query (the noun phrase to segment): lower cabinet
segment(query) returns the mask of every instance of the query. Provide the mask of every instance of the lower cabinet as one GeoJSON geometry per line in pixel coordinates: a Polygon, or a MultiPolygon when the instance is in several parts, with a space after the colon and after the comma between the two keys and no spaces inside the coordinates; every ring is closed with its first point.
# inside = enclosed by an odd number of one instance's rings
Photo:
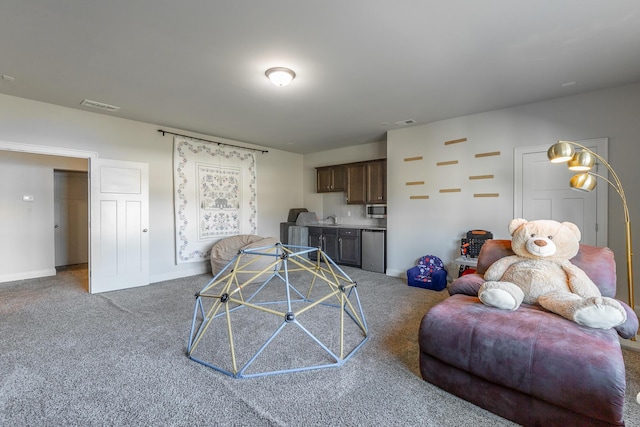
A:
{"type": "MultiPolygon", "coordinates": [[[[310,247],[319,248],[323,251],[322,236],[322,227],[308,227],[308,237],[309,241],[308,246],[310,247]]],[[[309,258],[314,261],[317,261],[317,252],[313,251],[308,254],[309,258]]]]}
{"type": "MultiPolygon", "coordinates": [[[[360,267],[361,263],[360,246],[360,229],[329,227],[309,227],[309,246],[319,248],[336,263],[360,267]]],[[[309,252],[309,258],[314,261],[317,261],[317,252],[309,252]]]]}
{"type": "Polygon", "coordinates": [[[340,228],[338,235],[338,263],[357,267],[361,267],[361,246],[360,229],[354,229],[340,228]]]}
{"type": "MultiPolygon", "coordinates": [[[[318,247],[335,262],[337,262],[338,246],[337,228],[309,227],[309,247],[318,247]]],[[[317,252],[309,252],[309,258],[314,261],[317,261],[317,252]]]]}

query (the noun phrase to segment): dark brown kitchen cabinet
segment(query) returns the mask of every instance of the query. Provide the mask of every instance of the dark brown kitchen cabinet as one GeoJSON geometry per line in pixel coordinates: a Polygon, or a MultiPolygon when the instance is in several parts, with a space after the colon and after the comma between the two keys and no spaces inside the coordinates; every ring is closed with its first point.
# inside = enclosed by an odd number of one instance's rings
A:
{"type": "Polygon", "coordinates": [[[366,163],[354,163],[346,166],[346,192],[347,204],[365,204],[366,200],[366,182],[367,170],[366,163]]]}
{"type": "Polygon", "coordinates": [[[317,193],[330,192],[341,192],[345,190],[345,169],[344,165],[336,165],[334,166],[329,166],[316,168],[317,182],[317,193]]]}
{"type": "Polygon", "coordinates": [[[386,159],[369,162],[367,164],[366,176],[367,188],[366,204],[386,203],[387,199],[387,187],[386,170],[387,163],[386,159]]]}
{"type": "MultiPolygon", "coordinates": [[[[338,256],[338,229],[334,227],[333,228],[327,227],[309,227],[309,247],[318,247],[330,258],[335,262],[337,262],[338,256]]],[[[309,258],[315,262],[317,259],[317,252],[309,252],[309,258]]]]}
{"type": "Polygon", "coordinates": [[[360,229],[340,228],[338,234],[338,264],[348,265],[356,267],[361,267],[361,246],[360,229]]]}
{"type": "Polygon", "coordinates": [[[318,193],[337,192],[345,191],[346,195],[347,204],[383,204],[387,202],[387,174],[386,170],[387,163],[386,159],[378,159],[380,160],[366,161],[337,165],[320,167],[316,168],[317,183],[316,187],[318,193]]]}
{"type": "MultiPolygon", "coordinates": [[[[309,227],[309,246],[319,248],[330,258],[336,263],[351,266],[360,267],[361,263],[361,248],[360,229],[329,227],[309,227]]],[[[317,252],[309,252],[309,258],[314,261],[317,261],[317,252]]]]}

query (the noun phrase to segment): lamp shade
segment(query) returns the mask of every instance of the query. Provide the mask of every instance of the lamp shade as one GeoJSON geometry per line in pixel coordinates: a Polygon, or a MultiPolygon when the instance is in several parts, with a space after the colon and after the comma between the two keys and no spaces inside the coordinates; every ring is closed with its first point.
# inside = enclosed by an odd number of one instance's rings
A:
{"type": "Polygon", "coordinates": [[[277,86],[283,87],[289,84],[294,79],[296,75],[294,71],[290,69],[282,67],[274,67],[266,70],[265,74],[270,81],[277,86]]]}
{"type": "Polygon", "coordinates": [[[577,174],[573,176],[570,180],[570,187],[579,190],[587,192],[592,191],[596,186],[597,182],[596,177],[588,173],[580,173],[582,174],[577,174]]]}
{"type": "Polygon", "coordinates": [[[548,149],[547,155],[549,159],[552,163],[557,163],[568,162],[574,155],[575,150],[572,145],[565,141],[559,141],[548,149]]]}
{"type": "Polygon", "coordinates": [[[568,169],[575,171],[587,171],[592,169],[595,163],[595,157],[589,152],[585,150],[582,150],[575,153],[568,163],[568,169]]]}

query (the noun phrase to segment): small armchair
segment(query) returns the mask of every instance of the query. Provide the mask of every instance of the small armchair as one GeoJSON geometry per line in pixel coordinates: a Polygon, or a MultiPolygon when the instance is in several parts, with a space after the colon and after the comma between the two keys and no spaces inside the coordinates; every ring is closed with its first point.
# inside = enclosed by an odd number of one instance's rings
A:
{"type": "Polygon", "coordinates": [[[407,282],[409,286],[417,287],[439,291],[443,290],[447,285],[447,271],[442,261],[439,257],[432,255],[425,255],[419,259],[417,265],[407,270],[407,282]]]}
{"type": "MultiPolygon", "coordinates": [[[[423,379],[447,391],[521,425],[606,426],[624,426],[625,368],[618,336],[631,339],[638,331],[638,317],[629,306],[621,302],[627,313],[627,322],[614,329],[602,330],[585,327],[549,312],[538,306],[523,304],[515,311],[502,310],[483,305],[477,297],[478,290],[484,281],[483,274],[496,259],[513,254],[510,240],[488,240],[479,254],[477,272],[459,277],[449,287],[450,297],[432,308],[424,317],[419,328],[420,368],[423,379]]],[[[613,253],[609,248],[581,245],[579,253],[570,261],[587,273],[604,296],[615,297],[616,275],[613,253]]]]}

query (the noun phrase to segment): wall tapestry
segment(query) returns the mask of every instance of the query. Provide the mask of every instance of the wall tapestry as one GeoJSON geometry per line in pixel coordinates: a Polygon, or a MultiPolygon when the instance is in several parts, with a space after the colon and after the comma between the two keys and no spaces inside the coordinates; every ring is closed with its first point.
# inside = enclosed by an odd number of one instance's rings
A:
{"type": "Polygon", "coordinates": [[[211,246],[218,240],[224,237],[241,234],[257,234],[257,189],[256,162],[254,154],[249,151],[176,136],[174,140],[174,199],[176,228],[176,263],[198,262],[209,259],[211,246]]]}

